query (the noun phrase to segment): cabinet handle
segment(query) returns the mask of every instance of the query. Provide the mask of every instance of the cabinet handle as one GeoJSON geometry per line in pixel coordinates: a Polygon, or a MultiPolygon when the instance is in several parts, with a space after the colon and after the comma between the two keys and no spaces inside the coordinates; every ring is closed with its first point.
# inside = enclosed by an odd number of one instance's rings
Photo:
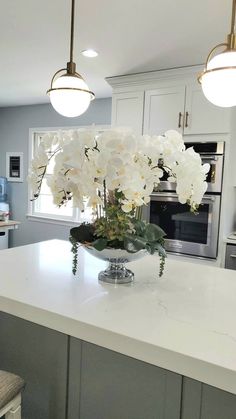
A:
{"type": "Polygon", "coordinates": [[[181,128],[181,124],[182,114],[183,113],[179,112],[178,124],[178,128],[181,128]]]}
{"type": "Polygon", "coordinates": [[[236,258],[236,254],[231,254],[230,257],[232,258],[236,258]]]}
{"type": "Polygon", "coordinates": [[[189,114],[187,110],[186,115],[185,122],[185,126],[187,129],[188,125],[188,120],[189,114]]]}

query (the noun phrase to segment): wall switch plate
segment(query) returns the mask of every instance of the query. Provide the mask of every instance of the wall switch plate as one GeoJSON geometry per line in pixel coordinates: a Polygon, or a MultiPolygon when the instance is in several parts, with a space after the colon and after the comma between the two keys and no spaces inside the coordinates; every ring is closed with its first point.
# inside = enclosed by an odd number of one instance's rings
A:
{"type": "Polygon", "coordinates": [[[23,182],[23,153],[21,152],[7,152],[6,155],[6,176],[8,181],[15,182],[23,182]]]}

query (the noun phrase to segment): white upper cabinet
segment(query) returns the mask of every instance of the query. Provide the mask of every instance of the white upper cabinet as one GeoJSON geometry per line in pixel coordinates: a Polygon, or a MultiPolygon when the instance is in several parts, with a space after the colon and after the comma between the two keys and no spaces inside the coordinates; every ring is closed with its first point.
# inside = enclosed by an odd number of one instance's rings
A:
{"type": "Polygon", "coordinates": [[[166,130],[173,129],[183,132],[184,113],[185,93],[185,86],[176,86],[174,87],[158,88],[158,89],[147,91],[145,93],[144,122],[144,126],[143,130],[144,134],[154,135],[157,134],[164,134],[166,130]]]}
{"type": "Polygon", "coordinates": [[[199,134],[206,134],[225,133],[229,132],[230,126],[230,114],[228,108],[220,108],[211,104],[205,97],[202,92],[201,86],[194,84],[154,89],[156,90],[147,90],[145,93],[144,120],[144,126],[143,133],[151,135],[158,134],[162,134],[169,129],[174,129],[186,135],[199,134]]]}
{"type": "Polygon", "coordinates": [[[112,101],[112,125],[122,127],[131,127],[138,134],[142,134],[143,122],[144,95],[144,92],[137,92],[117,93],[113,94],[112,101]]]}
{"type": "Polygon", "coordinates": [[[195,83],[187,85],[186,90],[185,118],[184,134],[202,134],[221,133],[225,133],[229,132],[230,128],[230,112],[228,108],[221,108],[214,105],[209,102],[205,97],[199,84],[195,83]]]}
{"type": "Polygon", "coordinates": [[[108,83],[113,87],[112,112],[112,124],[116,126],[127,126],[131,127],[139,134],[143,133],[153,135],[158,134],[162,134],[169,129],[176,129],[184,135],[224,134],[230,132],[230,109],[217,107],[211,104],[204,96],[201,87],[197,82],[197,74],[201,71],[201,67],[193,67],[122,76],[107,79],[108,83]]]}

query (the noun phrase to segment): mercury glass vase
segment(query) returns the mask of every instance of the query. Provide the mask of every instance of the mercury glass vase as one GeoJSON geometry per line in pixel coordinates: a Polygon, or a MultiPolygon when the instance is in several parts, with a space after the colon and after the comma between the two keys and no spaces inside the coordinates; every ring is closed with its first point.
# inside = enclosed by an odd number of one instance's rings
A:
{"type": "Polygon", "coordinates": [[[98,274],[98,279],[104,282],[114,284],[123,284],[132,282],[134,279],[134,274],[131,270],[126,268],[125,265],[128,262],[134,261],[143,257],[147,255],[147,251],[144,249],[134,253],[130,253],[123,249],[117,249],[109,248],[99,251],[92,247],[86,247],[85,248],[87,252],[96,257],[109,263],[108,268],[98,274]]]}

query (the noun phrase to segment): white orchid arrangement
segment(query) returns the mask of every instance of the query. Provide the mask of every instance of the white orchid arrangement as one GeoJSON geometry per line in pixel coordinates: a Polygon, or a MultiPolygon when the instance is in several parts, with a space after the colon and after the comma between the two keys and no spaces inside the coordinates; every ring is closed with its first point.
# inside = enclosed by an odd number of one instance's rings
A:
{"type": "Polygon", "coordinates": [[[93,209],[94,219],[88,224],[77,227],[71,230],[71,236],[74,254],[76,253],[78,242],[93,246],[99,250],[109,247],[123,248],[130,252],[135,252],[145,247],[150,253],[158,252],[162,258],[161,271],[163,270],[165,254],[163,246],[165,233],[157,226],[146,223],[141,220],[141,207],[149,203],[152,190],[158,187],[164,172],[168,173],[169,180],[176,182],[176,190],[180,203],[188,203],[192,211],[196,211],[207,188],[206,175],[209,170],[209,164],[202,165],[200,156],[191,148],[186,149],[181,134],[172,130],[168,131],[162,136],[135,135],[132,131],[116,129],[99,132],[93,129],[89,130],[76,130],[71,130],[48,133],[42,137],[35,157],[32,162],[29,175],[29,179],[33,193],[33,200],[39,196],[43,180],[47,172],[47,167],[53,157],[55,162],[53,173],[48,180],[48,184],[53,196],[54,204],[58,206],[64,205],[69,201],[73,200],[73,205],[83,211],[85,204],[93,209]]]}

